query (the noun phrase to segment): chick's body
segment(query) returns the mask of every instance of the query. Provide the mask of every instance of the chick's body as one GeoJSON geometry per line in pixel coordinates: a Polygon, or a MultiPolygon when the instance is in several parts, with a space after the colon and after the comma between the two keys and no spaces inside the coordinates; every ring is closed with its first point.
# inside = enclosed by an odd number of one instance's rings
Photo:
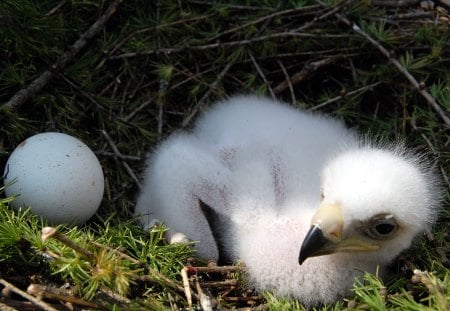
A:
{"type": "Polygon", "coordinates": [[[257,288],[271,290],[278,294],[297,298],[307,305],[329,303],[346,294],[361,271],[375,272],[377,266],[386,264],[411,243],[413,237],[430,222],[437,204],[437,195],[431,190],[432,178],[417,167],[418,163],[403,154],[401,150],[381,150],[362,143],[359,137],[334,119],[303,112],[270,99],[250,96],[238,96],[217,105],[201,117],[191,133],[176,133],[163,143],[149,159],[144,178],[145,183],[138,200],[135,212],[145,227],[151,225],[154,218],[162,221],[170,228],[183,233],[192,240],[197,241],[195,248],[199,256],[211,259],[223,258],[242,261],[247,265],[249,278],[257,288]],[[364,241],[373,242],[364,233],[366,222],[371,216],[386,213],[397,218],[399,228],[396,237],[379,242],[379,250],[372,252],[348,252],[310,258],[299,266],[299,249],[311,226],[311,220],[319,207],[323,203],[339,205],[344,223],[342,236],[356,236],[364,241]],[[402,200],[405,193],[392,194],[388,187],[400,187],[404,184],[411,191],[416,191],[414,198],[402,200]],[[404,165],[391,177],[391,166],[404,165]],[[214,212],[206,216],[203,204],[214,212]],[[379,190],[383,196],[380,200],[375,193],[379,190]],[[410,208],[417,208],[410,216],[410,208]],[[419,181],[408,181],[417,177],[419,181]],[[388,170],[384,175],[378,172],[388,170]]]}

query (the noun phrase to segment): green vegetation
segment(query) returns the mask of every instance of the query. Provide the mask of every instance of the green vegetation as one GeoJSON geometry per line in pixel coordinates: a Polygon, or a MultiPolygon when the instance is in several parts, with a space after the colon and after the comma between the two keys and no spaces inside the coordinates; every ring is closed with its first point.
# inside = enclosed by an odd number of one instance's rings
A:
{"type": "MultiPolygon", "coordinates": [[[[191,254],[190,247],[163,243],[163,229],[144,232],[131,217],[138,185],[136,178],[142,170],[145,154],[162,139],[180,127],[189,127],[200,112],[217,99],[236,93],[258,93],[276,97],[299,107],[329,114],[342,119],[350,126],[375,137],[404,140],[409,147],[427,154],[442,177],[445,194],[444,209],[432,232],[418,239],[413,248],[404,253],[392,267],[392,278],[384,282],[370,274],[355,283],[354,296],[318,310],[448,310],[450,304],[449,243],[450,203],[449,186],[450,164],[450,59],[449,8],[441,1],[434,1],[434,7],[425,8],[417,4],[393,5],[394,1],[271,1],[176,1],[114,0],[104,1],[82,0],[2,0],[0,4],[0,159],[2,169],[9,155],[19,143],[29,136],[43,131],[59,131],[78,137],[94,150],[102,164],[106,180],[106,193],[98,215],[84,226],[72,228],[58,227],[57,235],[67,238],[81,249],[75,250],[53,236],[42,241],[41,236],[45,222],[26,211],[13,211],[7,203],[13,198],[0,198],[0,288],[7,282],[25,291],[30,284],[38,284],[47,288],[66,288],[68,296],[76,296],[109,310],[157,310],[187,308],[180,272],[191,254]],[[15,100],[14,96],[48,71],[50,78],[33,92],[27,91],[26,100],[15,100]],[[113,4],[117,4],[116,10],[110,11],[102,25],[90,29],[113,4]]],[[[211,294],[224,308],[247,307],[277,310],[303,310],[298,302],[275,297],[269,293],[255,293],[245,287],[245,276],[235,272],[218,275],[201,274],[198,282],[239,280],[226,288],[211,288],[211,294]]],[[[5,296],[0,304],[18,300],[25,305],[28,300],[5,296]]],[[[57,299],[46,298],[47,305],[61,305],[57,299]]],[[[198,303],[199,294],[194,285],[194,304],[198,303]]]]}

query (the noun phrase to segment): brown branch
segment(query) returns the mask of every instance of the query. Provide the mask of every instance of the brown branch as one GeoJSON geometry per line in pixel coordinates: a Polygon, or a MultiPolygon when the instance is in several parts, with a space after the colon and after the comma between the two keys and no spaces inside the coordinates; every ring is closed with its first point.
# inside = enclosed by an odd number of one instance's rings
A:
{"type": "Polygon", "coordinates": [[[364,86],[355,90],[345,93],[345,95],[340,95],[333,98],[331,98],[319,104],[308,109],[308,110],[313,111],[321,108],[339,100],[342,99],[347,96],[353,95],[364,92],[371,89],[376,86],[382,83],[383,82],[378,82],[364,86]]]}
{"type": "Polygon", "coordinates": [[[318,5],[308,5],[310,6],[305,6],[297,8],[289,9],[275,12],[244,24],[233,28],[228,29],[212,37],[207,39],[209,41],[213,41],[224,35],[229,34],[248,27],[262,22],[268,20],[272,19],[279,16],[295,13],[306,12],[312,11],[321,7],[318,5]]]}
{"type": "Polygon", "coordinates": [[[283,32],[266,35],[253,38],[236,41],[231,41],[222,43],[220,42],[202,45],[194,46],[189,46],[170,48],[166,48],[154,49],[142,52],[135,52],[125,53],[115,56],[113,56],[109,59],[116,59],[131,58],[139,56],[151,55],[155,54],[164,53],[168,54],[171,53],[176,53],[183,52],[191,50],[197,51],[198,50],[205,50],[219,48],[231,47],[238,46],[247,45],[271,39],[279,39],[292,37],[309,38],[334,38],[332,39],[341,38],[347,38],[349,35],[331,34],[300,33],[293,31],[286,31],[288,32],[283,32]]]}
{"type": "Polygon", "coordinates": [[[401,7],[412,6],[417,4],[421,1],[419,0],[374,0],[372,5],[379,6],[392,7],[397,8],[401,7]]]}
{"type": "Polygon", "coordinates": [[[0,284],[1,284],[15,293],[26,299],[36,306],[37,306],[43,310],[48,311],[57,311],[57,309],[56,309],[44,302],[39,300],[16,287],[10,283],[3,279],[0,279],[0,284]]]}
{"type": "Polygon", "coordinates": [[[325,19],[343,9],[347,4],[353,0],[343,0],[332,7],[326,12],[318,16],[317,16],[312,20],[306,23],[300,27],[294,30],[297,31],[303,31],[308,28],[312,26],[316,23],[325,19]]]}
{"type": "Polygon", "coordinates": [[[45,298],[52,300],[64,301],[67,302],[90,308],[105,310],[108,309],[95,303],[87,301],[78,297],[74,296],[68,291],[64,291],[60,289],[42,285],[38,284],[30,284],[27,289],[27,293],[31,295],[35,296],[40,299],[45,298]]]}
{"type": "Polygon", "coordinates": [[[96,262],[96,258],[94,254],[80,246],[71,240],[66,236],[58,231],[58,229],[51,227],[44,227],[42,230],[41,238],[43,242],[50,238],[56,239],[70,248],[83,255],[87,257],[90,261],[94,263],[96,262]]]}
{"type": "Polygon", "coordinates": [[[45,71],[25,88],[19,91],[6,103],[2,106],[13,109],[23,104],[32,98],[44,88],[54,76],[55,72],[59,71],[67,65],[80,51],[87,43],[91,39],[100,32],[100,31],[109,19],[116,11],[118,7],[123,0],[114,0],[107,9],[104,14],[100,16],[96,22],[84,33],[80,37],[69,49],[64,52],[56,62],[51,67],[51,68],[45,71]]]}
{"type": "MultiPolygon", "coordinates": [[[[442,109],[432,95],[426,91],[426,89],[422,86],[419,83],[409,71],[396,59],[377,41],[364,31],[355,23],[350,22],[347,18],[342,15],[338,13],[335,13],[335,16],[342,22],[353,29],[353,30],[364,38],[384,55],[388,58],[388,59],[412,85],[425,99],[429,104],[442,119],[449,128],[450,126],[450,119],[442,109]]],[[[326,4],[319,0],[315,0],[319,3],[325,6],[326,4]]]]}
{"type": "Polygon", "coordinates": [[[139,179],[131,168],[126,161],[123,161],[124,157],[117,147],[113,140],[105,130],[101,130],[102,133],[105,138],[113,151],[117,156],[118,159],[121,159],[122,164],[129,175],[133,180],[138,187],[142,189],[142,185],[139,179]]]}
{"type": "MultiPolygon", "coordinates": [[[[36,305],[28,301],[23,300],[19,300],[8,298],[2,298],[0,301],[0,310],[3,311],[32,311],[41,310],[40,308],[36,308],[36,305]]],[[[68,307],[59,303],[48,303],[46,304],[54,308],[59,311],[60,310],[66,311],[69,310],[68,307]]]]}
{"type": "Polygon", "coordinates": [[[290,91],[291,97],[292,105],[295,105],[296,103],[296,99],[294,90],[291,80],[287,71],[282,62],[278,58],[277,62],[281,69],[283,73],[285,78],[285,82],[286,82],[288,87],[290,91]]]}
{"type": "Polygon", "coordinates": [[[261,68],[257,62],[252,52],[249,49],[248,54],[249,55],[251,60],[257,71],[267,86],[270,94],[273,99],[276,99],[276,97],[272,89],[270,84],[261,68]]]}
{"type": "Polygon", "coordinates": [[[202,16],[184,19],[179,20],[172,22],[164,24],[158,24],[158,25],[138,30],[133,32],[117,43],[112,49],[108,51],[107,55],[102,59],[95,69],[99,69],[104,65],[107,60],[109,60],[112,55],[127,42],[134,37],[139,34],[148,33],[146,32],[153,33],[159,30],[169,27],[178,26],[176,25],[182,24],[186,25],[188,23],[195,21],[199,21],[210,18],[214,17],[215,14],[202,15],[202,16]]]}
{"type": "Polygon", "coordinates": [[[246,269],[245,265],[241,264],[242,265],[230,266],[217,266],[197,267],[188,267],[188,271],[190,274],[205,273],[229,273],[242,272],[246,271],[246,269]]]}
{"type": "Polygon", "coordinates": [[[335,62],[337,60],[346,56],[342,55],[335,55],[337,56],[328,57],[317,61],[311,62],[306,64],[301,71],[295,74],[288,80],[284,81],[279,84],[273,89],[275,94],[278,94],[282,92],[286,89],[289,88],[289,84],[295,85],[296,84],[303,81],[316,71],[318,69],[325,66],[335,62]]]}
{"type": "MultiPolygon", "coordinates": [[[[353,24],[352,26],[353,30],[362,36],[366,39],[379,50],[382,54],[386,56],[389,60],[407,79],[412,85],[426,100],[430,105],[438,114],[443,120],[447,126],[450,126],[450,119],[441,108],[432,95],[425,90],[419,83],[399,61],[393,57],[391,55],[384,47],[366,33],[357,25],[353,24]]],[[[339,16],[344,20],[350,25],[350,23],[345,17],[339,16]]]]}

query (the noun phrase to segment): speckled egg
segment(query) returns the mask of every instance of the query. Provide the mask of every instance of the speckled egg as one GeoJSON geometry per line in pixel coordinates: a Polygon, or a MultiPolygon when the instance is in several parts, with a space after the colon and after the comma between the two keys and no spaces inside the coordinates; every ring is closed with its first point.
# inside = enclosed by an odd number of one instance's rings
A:
{"type": "Polygon", "coordinates": [[[76,138],[62,133],[49,132],[35,135],[19,144],[10,156],[5,167],[5,192],[7,196],[17,196],[11,204],[16,209],[29,206],[32,213],[41,216],[53,224],[62,224],[77,225],[86,222],[97,210],[101,202],[104,191],[104,178],[101,166],[96,156],[88,146],[76,138]]]}

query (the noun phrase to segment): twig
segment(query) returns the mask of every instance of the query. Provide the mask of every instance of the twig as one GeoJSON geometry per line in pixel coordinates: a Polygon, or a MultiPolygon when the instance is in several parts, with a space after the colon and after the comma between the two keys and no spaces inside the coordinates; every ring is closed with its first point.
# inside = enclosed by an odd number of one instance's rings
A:
{"type": "Polygon", "coordinates": [[[388,0],[373,0],[373,5],[377,6],[394,7],[396,8],[410,6],[414,5],[420,2],[420,0],[394,0],[396,1],[388,0]]]}
{"type": "Polygon", "coordinates": [[[308,28],[309,28],[316,23],[323,20],[336,13],[348,4],[352,0],[344,0],[337,4],[329,10],[321,15],[320,16],[316,16],[312,21],[306,23],[300,27],[294,30],[297,31],[302,31],[308,28]]]}
{"type": "Polygon", "coordinates": [[[35,296],[39,298],[45,298],[55,300],[60,300],[71,303],[86,307],[107,310],[105,307],[99,305],[74,296],[69,293],[65,293],[59,289],[41,285],[39,284],[30,284],[27,289],[27,293],[31,295],[35,296]]]}
{"type": "Polygon", "coordinates": [[[129,255],[118,250],[108,246],[95,241],[93,241],[92,244],[99,248],[103,248],[115,254],[120,258],[122,259],[126,259],[137,265],[141,266],[145,264],[144,263],[130,256],[129,255]]]}
{"type": "Polygon", "coordinates": [[[142,160],[142,157],[137,156],[125,155],[121,154],[119,155],[115,153],[111,152],[102,151],[98,151],[97,154],[105,156],[116,157],[122,160],[133,161],[138,161],[142,160]]]}
{"type": "Polygon", "coordinates": [[[245,39],[237,41],[232,41],[221,43],[221,42],[203,45],[168,48],[154,49],[142,52],[135,52],[125,53],[115,56],[113,56],[109,59],[121,59],[163,53],[167,54],[183,52],[191,50],[205,50],[219,48],[239,46],[247,45],[263,41],[270,39],[277,39],[293,37],[308,38],[347,38],[349,35],[332,34],[328,34],[302,33],[291,31],[283,32],[277,33],[256,37],[249,39],[245,39]]]}
{"type": "Polygon", "coordinates": [[[228,280],[218,281],[206,281],[202,282],[203,287],[220,287],[218,288],[225,287],[231,287],[233,288],[237,286],[238,284],[238,280],[234,279],[226,279],[228,280]]]}
{"type": "Polygon", "coordinates": [[[0,310],[5,311],[18,311],[18,309],[16,309],[4,303],[1,303],[6,301],[3,298],[0,303],[0,310]]]}
{"type": "MultiPolygon", "coordinates": [[[[117,147],[112,139],[105,130],[101,130],[102,133],[105,138],[113,151],[118,157],[123,157],[123,156],[117,147]]],[[[123,160],[121,160],[122,164],[129,175],[140,189],[142,186],[139,180],[136,175],[128,164],[128,163],[123,160]]]]}
{"type": "Polygon", "coordinates": [[[211,299],[208,295],[204,293],[203,289],[202,289],[199,281],[197,276],[194,276],[194,281],[199,298],[200,305],[203,311],[212,311],[213,309],[211,299]]]}
{"type": "Polygon", "coordinates": [[[167,92],[168,84],[167,80],[163,79],[160,79],[159,83],[159,87],[157,99],[158,114],[157,121],[157,129],[158,139],[161,139],[162,137],[164,118],[164,111],[165,97],[167,92]]]}
{"type": "Polygon", "coordinates": [[[101,294],[105,295],[112,301],[119,302],[117,303],[124,304],[130,304],[131,302],[131,300],[126,297],[119,294],[107,287],[101,287],[99,290],[101,294]]]}
{"type": "Polygon", "coordinates": [[[442,5],[447,6],[445,7],[450,8],[450,0],[438,0],[438,2],[442,5]]]}
{"type": "Polygon", "coordinates": [[[135,278],[136,281],[144,282],[148,282],[154,284],[159,282],[159,283],[171,288],[176,291],[180,293],[184,293],[185,292],[184,287],[178,284],[178,282],[172,280],[157,271],[153,269],[152,269],[147,272],[151,275],[142,275],[135,278]]]}
{"type": "Polygon", "coordinates": [[[43,16],[49,17],[47,16],[52,16],[54,14],[63,6],[64,6],[67,1],[68,0],[63,0],[52,9],[43,16]]]}
{"type": "Polygon", "coordinates": [[[303,67],[301,71],[295,74],[289,79],[278,84],[274,89],[274,94],[278,94],[282,92],[287,88],[288,88],[290,84],[294,85],[300,82],[305,80],[307,78],[318,69],[325,66],[335,62],[337,60],[346,56],[344,55],[337,55],[329,57],[316,61],[308,63],[303,67]]]}
{"type": "Polygon", "coordinates": [[[448,191],[450,191],[450,180],[448,176],[446,171],[442,165],[440,167],[441,175],[443,176],[445,183],[446,181],[448,191]]]}
{"type": "Polygon", "coordinates": [[[75,243],[66,236],[60,233],[56,228],[50,227],[45,227],[42,229],[42,233],[41,237],[42,241],[46,241],[47,239],[52,238],[57,240],[76,251],[77,252],[87,257],[91,262],[95,262],[97,260],[96,259],[93,253],[83,248],[75,243]]]}
{"type": "Polygon", "coordinates": [[[313,111],[324,107],[345,97],[345,96],[354,95],[368,90],[382,83],[383,82],[379,81],[378,82],[368,85],[346,93],[345,95],[340,95],[333,98],[327,100],[319,104],[308,109],[308,110],[313,111]]]}
{"type": "Polygon", "coordinates": [[[65,51],[61,57],[52,65],[50,69],[45,71],[25,88],[20,90],[6,103],[2,106],[13,109],[23,104],[27,101],[32,98],[43,89],[54,76],[56,71],[57,72],[64,68],[72,60],[87,43],[91,39],[100,31],[109,19],[116,11],[118,7],[123,0],[114,0],[107,9],[104,14],[100,16],[96,22],[84,33],[80,37],[69,49],[65,51]]]}
{"type": "Polygon", "coordinates": [[[261,296],[248,296],[246,297],[223,297],[224,300],[228,302],[234,302],[232,303],[241,302],[262,301],[264,298],[261,296]]]}
{"type": "Polygon", "coordinates": [[[291,80],[287,71],[282,62],[278,59],[277,62],[281,69],[283,73],[285,78],[285,82],[286,82],[289,88],[291,96],[292,105],[295,105],[296,103],[296,99],[293,86],[291,82],[291,80]]]}
{"type": "Polygon", "coordinates": [[[276,97],[272,89],[270,84],[262,70],[254,57],[252,52],[249,49],[248,53],[254,66],[266,85],[267,85],[269,92],[270,93],[272,98],[275,99],[276,97]]]}
{"type": "MultiPolygon", "coordinates": [[[[223,3],[220,5],[223,5],[229,8],[233,9],[244,10],[248,10],[257,11],[270,9],[271,8],[266,6],[260,5],[256,6],[244,5],[239,5],[227,4],[223,3]]],[[[200,4],[202,5],[217,6],[217,5],[216,1],[207,1],[193,0],[189,0],[190,3],[200,4]]]]}
{"type": "Polygon", "coordinates": [[[37,299],[31,295],[30,295],[16,287],[10,283],[3,279],[0,279],[0,284],[8,288],[15,293],[28,300],[35,305],[46,311],[59,311],[46,303],[37,299]]]}
{"type": "Polygon", "coordinates": [[[401,63],[391,56],[389,52],[375,40],[366,33],[359,28],[355,23],[352,27],[355,32],[361,35],[369,41],[373,45],[378,48],[380,52],[386,56],[391,62],[410,82],[413,86],[427,101],[432,107],[440,116],[443,119],[447,126],[450,126],[450,119],[441,108],[432,95],[427,92],[425,88],[421,87],[419,83],[408,71],[401,63]]]}
{"type": "Polygon", "coordinates": [[[191,120],[203,107],[206,101],[206,100],[219,83],[224,77],[227,73],[233,64],[232,62],[229,62],[225,67],[219,74],[216,79],[210,86],[203,96],[197,103],[191,111],[184,119],[182,123],[182,127],[185,127],[191,120]]]}
{"type": "Polygon", "coordinates": [[[198,21],[214,17],[215,14],[208,14],[196,17],[183,19],[168,23],[164,24],[159,24],[155,26],[137,30],[128,35],[114,46],[98,64],[95,69],[101,68],[112,55],[121,47],[127,42],[138,34],[142,34],[147,32],[152,33],[156,32],[154,31],[163,29],[167,27],[172,27],[181,24],[187,25],[186,24],[194,21],[198,21]]]}
{"type": "Polygon", "coordinates": [[[187,267],[190,274],[205,273],[226,273],[243,272],[246,270],[245,265],[240,264],[242,265],[232,266],[217,266],[197,267],[187,267]]]}
{"type": "MultiPolygon", "coordinates": [[[[396,59],[378,42],[365,32],[355,23],[350,22],[347,18],[342,15],[338,13],[335,13],[335,16],[341,21],[353,29],[357,33],[366,39],[370,43],[379,50],[382,54],[386,56],[391,63],[403,74],[412,85],[426,100],[430,105],[438,114],[442,119],[449,128],[450,126],[450,118],[446,114],[441,108],[432,95],[427,92],[425,88],[420,85],[417,81],[401,63],[396,59]]],[[[316,0],[319,4],[326,5],[322,1],[316,0]]]]}
{"type": "Polygon", "coordinates": [[[273,19],[275,17],[289,14],[294,13],[296,13],[308,11],[312,11],[321,7],[318,5],[310,5],[308,6],[304,6],[292,9],[289,9],[281,11],[277,11],[268,15],[262,17],[239,26],[232,28],[226,30],[210,38],[208,38],[208,41],[212,41],[226,34],[229,34],[248,27],[259,23],[264,21],[267,20],[273,19]]]}
{"type": "Polygon", "coordinates": [[[144,108],[146,107],[153,102],[153,98],[151,98],[145,101],[138,107],[133,111],[123,118],[121,119],[124,120],[126,122],[128,122],[140,111],[144,108]]]}
{"type": "Polygon", "coordinates": [[[190,287],[188,273],[188,267],[184,267],[181,271],[182,280],[183,284],[184,291],[188,305],[189,310],[192,310],[192,293],[190,287]]]}
{"type": "Polygon", "coordinates": [[[418,11],[420,12],[401,13],[397,14],[389,15],[386,16],[386,19],[390,20],[409,19],[414,19],[423,18],[427,17],[430,18],[434,17],[434,13],[430,12],[422,12],[418,11]]]}
{"type": "Polygon", "coordinates": [[[73,82],[64,75],[60,73],[55,72],[56,75],[62,79],[81,94],[83,96],[86,98],[99,109],[106,112],[116,118],[116,116],[110,111],[111,110],[106,108],[100,103],[95,99],[95,95],[84,90],[80,86],[73,82]]]}

